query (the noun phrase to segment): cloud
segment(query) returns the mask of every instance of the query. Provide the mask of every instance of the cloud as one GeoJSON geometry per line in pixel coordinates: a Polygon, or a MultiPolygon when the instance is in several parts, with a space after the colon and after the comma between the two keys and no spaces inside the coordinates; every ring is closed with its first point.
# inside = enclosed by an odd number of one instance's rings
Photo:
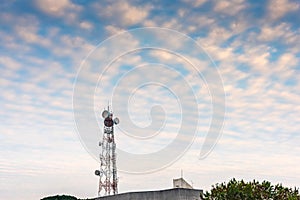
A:
{"type": "Polygon", "coordinates": [[[152,6],[148,5],[139,6],[133,5],[126,1],[121,1],[123,2],[116,2],[112,4],[106,5],[106,6],[102,4],[95,4],[95,7],[100,17],[103,17],[110,20],[113,20],[118,23],[117,25],[124,27],[138,24],[142,22],[148,17],[149,13],[152,8],[152,6]]]}
{"type": "MultiPolygon", "coordinates": [[[[46,36],[39,34],[41,27],[40,20],[33,15],[15,16],[8,14],[3,14],[6,16],[4,20],[4,24],[13,24],[9,26],[11,29],[9,33],[8,30],[0,32],[3,45],[8,49],[14,51],[14,52],[18,51],[22,51],[22,54],[28,53],[34,49],[31,45],[37,45],[45,48],[49,48],[52,42],[50,38],[54,37],[55,32],[52,32],[52,35],[46,36]]],[[[49,28],[49,30],[56,30],[58,29],[49,28]]],[[[57,30],[56,33],[57,35],[57,30]]]]}
{"type": "Polygon", "coordinates": [[[93,28],[93,24],[87,21],[82,21],[84,22],[80,22],[79,25],[80,27],[84,29],[91,30],[93,28]]]}
{"type": "Polygon", "coordinates": [[[232,0],[228,1],[215,1],[214,11],[225,14],[234,16],[235,15],[236,15],[247,7],[247,3],[243,0],[232,0]]]}
{"type": "Polygon", "coordinates": [[[115,26],[111,25],[109,25],[105,27],[105,29],[110,35],[114,35],[119,33],[125,31],[125,29],[119,28],[115,26]]]}
{"type": "Polygon", "coordinates": [[[79,19],[79,14],[82,10],[82,6],[73,3],[72,1],[68,0],[55,1],[47,0],[35,0],[34,2],[37,9],[49,16],[56,18],[61,18],[68,24],[70,24],[78,26],[81,28],[86,29],[91,29],[93,25],[89,22],[85,21],[78,23],[79,19]]]}
{"type": "Polygon", "coordinates": [[[16,70],[20,69],[21,65],[22,64],[18,62],[11,58],[7,56],[3,56],[5,57],[0,57],[0,64],[5,67],[9,69],[16,70]]]}
{"type": "Polygon", "coordinates": [[[272,19],[270,20],[276,20],[284,16],[288,13],[297,12],[295,11],[299,10],[300,6],[299,2],[293,2],[289,0],[269,0],[269,3],[267,8],[269,17],[272,19]]]}
{"type": "Polygon", "coordinates": [[[275,26],[265,25],[261,27],[261,32],[259,36],[258,34],[258,40],[265,42],[273,41],[276,40],[280,39],[282,42],[287,43],[291,43],[291,41],[294,41],[297,33],[293,32],[291,29],[291,25],[287,23],[280,23],[280,24],[275,26]]]}
{"type": "Polygon", "coordinates": [[[81,10],[80,6],[75,4],[68,0],[55,1],[47,0],[36,0],[35,3],[36,6],[43,12],[49,15],[56,17],[61,17],[65,16],[68,12],[72,11],[73,12],[77,12],[81,10]]]}
{"type": "Polygon", "coordinates": [[[15,27],[15,31],[16,33],[19,37],[21,39],[27,43],[36,44],[42,46],[47,47],[51,46],[51,41],[47,38],[41,36],[37,33],[39,29],[39,26],[29,25],[24,24],[22,25],[16,25],[15,27]]]}
{"type": "Polygon", "coordinates": [[[183,2],[191,5],[194,7],[198,7],[202,5],[208,1],[206,0],[193,0],[195,1],[191,0],[182,0],[183,2]]]}
{"type": "Polygon", "coordinates": [[[9,30],[0,32],[2,36],[3,44],[4,45],[10,49],[17,50],[21,49],[25,52],[26,52],[32,49],[30,46],[26,45],[23,44],[23,42],[40,45],[45,47],[49,46],[50,42],[49,39],[44,37],[37,33],[41,29],[40,25],[40,21],[36,16],[27,14],[23,16],[14,16],[10,14],[4,13],[2,14],[3,18],[3,23],[7,25],[10,24],[11,32],[9,33],[6,32],[9,30]],[[15,42],[18,41],[19,43],[15,42]],[[21,40],[22,42],[19,41],[21,40]]]}
{"type": "Polygon", "coordinates": [[[299,62],[299,58],[297,58],[294,54],[288,53],[283,53],[273,65],[275,67],[272,67],[272,73],[277,76],[280,80],[288,80],[294,77],[296,72],[295,68],[298,64],[299,62]]]}
{"type": "MultiPolygon", "coordinates": [[[[75,36],[66,34],[61,34],[61,29],[57,27],[48,27],[44,29],[41,24],[41,21],[35,17],[30,15],[22,17],[15,17],[14,20],[10,19],[5,23],[12,23],[13,20],[15,24],[11,26],[13,32],[9,33],[5,32],[0,32],[1,37],[3,46],[10,50],[14,52],[23,52],[17,55],[22,58],[24,55],[29,54],[34,52],[38,54],[43,53],[39,51],[35,52],[37,48],[41,48],[56,56],[63,57],[67,56],[76,60],[78,66],[83,58],[95,47],[92,45],[83,38],[79,36],[75,36]],[[43,35],[39,32],[43,29],[43,35]],[[17,42],[11,42],[13,41],[19,41],[17,42]]],[[[89,29],[93,27],[93,25],[86,21],[84,21],[81,28],[87,28],[89,29]]],[[[31,55],[28,59],[34,59],[31,55]]],[[[34,61],[38,61],[37,59],[34,61]]]]}
{"type": "Polygon", "coordinates": [[[233,34],[233,32],[232,31],[222,27],[218,26],[212,26],[212,27],[209,32],[207,37],[205,38],[199,38],[200,45],[205,45],[203,46],[207,47],[205,46],[210,47],[217,45],[219,47],[220,44],[227,41],[233,34]]]}
{"type": "Polygon", "coordinates": [[[286,54],[282,54],[278,60],[278,65],[282,68],[290,68],[297,65],[299,63],[299,59],[293,54],[289,53],[284,53],[286,54]]]}

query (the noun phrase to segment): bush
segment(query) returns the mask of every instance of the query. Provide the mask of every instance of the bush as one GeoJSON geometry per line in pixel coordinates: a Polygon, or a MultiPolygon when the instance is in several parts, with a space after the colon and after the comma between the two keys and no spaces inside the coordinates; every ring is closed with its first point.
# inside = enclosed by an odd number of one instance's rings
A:
{"type": "Polygon", "coordinates": [[[66,195],[55,195],[57,196],[46,197],[40,200],[79,200],[77,198],[72,196],[66,195]]]}

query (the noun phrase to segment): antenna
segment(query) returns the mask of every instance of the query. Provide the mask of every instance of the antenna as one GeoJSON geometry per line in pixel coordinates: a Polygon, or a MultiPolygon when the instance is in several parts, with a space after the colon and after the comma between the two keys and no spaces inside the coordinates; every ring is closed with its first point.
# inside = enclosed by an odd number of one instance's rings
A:
{"type": "Polygon", "coordinates": [[[99,176],[99,183],[98,196],[110,195],[112,191],[113,195],[118,194],[118,180],[117,176],[116,155],[116,144],[114,138],[114,125],[118,125],[120,121],[118,117],[113,119],[113,114],[110,109],[108,104],[107,110],[102,111],[102,116],[104,119],[104,125],[103,138],[99,145],[102,148],[99,156],[100,160],[100,169],[95,171],[95,175],[99,176]]]}

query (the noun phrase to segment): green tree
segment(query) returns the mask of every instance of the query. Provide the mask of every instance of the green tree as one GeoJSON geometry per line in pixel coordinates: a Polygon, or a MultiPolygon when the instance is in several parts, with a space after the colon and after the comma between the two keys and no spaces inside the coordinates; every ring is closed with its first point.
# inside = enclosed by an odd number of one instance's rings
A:
{"type": "Polygon", "coordinates": [[[242,180],[238,181],[234,178],[227,183],[224,183],[213,185],[211,190],[204,193],[201,197],[204,200],[300,200],[299,189],[295,188],[294,189],[290,188],[284,187],[280,184],[274,185],[267,181],[259,182],[254,180],[251,182],[245,182],[242,180]]]}

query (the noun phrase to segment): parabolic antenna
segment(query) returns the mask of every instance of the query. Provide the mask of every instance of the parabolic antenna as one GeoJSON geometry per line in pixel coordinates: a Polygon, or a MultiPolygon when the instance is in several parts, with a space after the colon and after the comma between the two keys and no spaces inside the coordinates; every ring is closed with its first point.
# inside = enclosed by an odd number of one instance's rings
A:
{"type": "Polygon", "coordinates": [[[109,115],[110,114],[109,111],[105,110],[102,112],[102,117],[105,118],[107,118],[109,115]]]}
{"type": "Polygon", "coordinates": [[[95,175],[100,176],[101,172],[99,170],[95,170],[95,175]]]}
{"type": "Polygon", "coordinates": [[[117,124],[115,125],[119,124],[120,120],[119,122],[119,118],[115,118],[114,120],[114,124],[117,124]]]}

